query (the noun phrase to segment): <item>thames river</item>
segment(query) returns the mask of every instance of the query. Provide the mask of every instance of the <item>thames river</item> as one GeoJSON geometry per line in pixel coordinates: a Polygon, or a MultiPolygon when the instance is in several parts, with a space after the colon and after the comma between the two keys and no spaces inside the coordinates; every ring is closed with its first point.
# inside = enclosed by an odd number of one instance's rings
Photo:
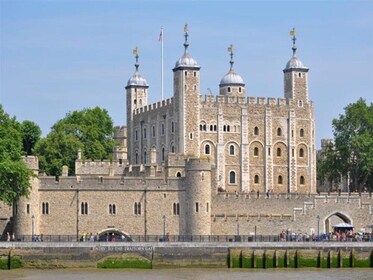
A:
{"type": "Polygon", "coordinates": [[[127,279],[135,280],[144,279],[156,279],[169,280],[178,279],[193,280],[197,279],[208,280],[219,280],[217,279],[228,280],[246,279],[255,280],[264,280],[268,279],[275,280],[307,280],[324,279],[322,280],[335,279],[342,279],[351,280],[355,279],[364,280],[373,280],[373,269],[345,269],[319,269],[307,270],[301,269],[297,270],[291,269],[270,269],[266,270],[240,269],[164,269],[142,270],[101,270],[93,269],[89,270],[81,269],[75,269],[34,270],[22,269],[7,271],[0,271],[0,280],[14,279],[21,280],[70,280],[74,279],[85,280],[95,280],[102,279],[106,280],[127,279]]]}

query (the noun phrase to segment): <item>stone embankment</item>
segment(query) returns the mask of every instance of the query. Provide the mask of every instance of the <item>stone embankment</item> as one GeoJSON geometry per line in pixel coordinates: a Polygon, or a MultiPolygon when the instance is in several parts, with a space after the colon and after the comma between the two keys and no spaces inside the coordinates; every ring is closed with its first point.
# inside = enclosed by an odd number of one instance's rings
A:
{"type": "Polygon", "coordinates": [[[0,268],[9,269],[20,267],[29,268],[85,268],[89,267],[110,268],[148,268],[175,267],[260,268],[280,268],[284,267],[293,268],[313,267],[326,268],[351,267],[373,267],[373,242],[360,243],[356,242],[317,242],[313,243],[293,242],[259,242],[245,243],[237,242],[201,243],[175,243],[171,242],[147,243],[130,242],[126,243],[110,243],[106,242],[84,243],[53,243],[1,242],[0,247],[0,268]]]}

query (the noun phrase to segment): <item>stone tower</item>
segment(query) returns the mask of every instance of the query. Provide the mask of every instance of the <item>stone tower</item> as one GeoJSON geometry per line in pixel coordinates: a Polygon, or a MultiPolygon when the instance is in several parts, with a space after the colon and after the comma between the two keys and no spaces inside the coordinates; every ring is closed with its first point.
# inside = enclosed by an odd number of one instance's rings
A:
{"type": "MultiPolygon", "coordinates": [[[[140,163],[140,159],[135,158],[134,150],[132,146],[136,137],[138,137],[135,132],[133,126],[133,117],[135,110],[144,106],[148,103],[148,86],[147,82],[141,75],[138,70],[139,66],[138,60],[139,56],[138,47],[133,51],[136,60],[135,67],[135,72],[132,77],[128,80],[126,88],[127,118],[127,140],[128,160],[130,164],[136,164],[140,163]]],[[[142,132],[137,132],[138,133],[142,132]]]]}
{"type": "Polygon", "coordinates": [[[211,163],[209,158],[188,158],[185,169],[185,178],[184,182],[186,191],[186,235],[211,235],[211,163]]]}
{"type": "Polygon", "coordinates": [[[30,182],[31,186],[30,193],[28,197],[23,197],[19,198],[18,202],[14,206],[14,231],[16,236],[23,235],[28,235],[28,236],[40,234],[39,229],[40,216],[39,199],[39,185],[38,170],[39,172],[38,158],[34,156],[28,156],[22,158],[25,163],[34,173],[36,177],[30,178],[30,182]]]}
{"type": "Polygon", "coordinates": [[[185,38],[184,46],[185,50],[183,56],[177,61],[173,70],[174,74],[174,103],[175,101],[174,113],[177,125],[176,130],[178,136],[176,140],[177,151],[183,154],[195,156],[199,156],[199,147],[200,143],[198,126],[200,119],[200,108],[199,104],[200,98],[200,68],[195,60],[190,55],[188,52],[188,30],[186,24],[184,28],[185,38]]]}

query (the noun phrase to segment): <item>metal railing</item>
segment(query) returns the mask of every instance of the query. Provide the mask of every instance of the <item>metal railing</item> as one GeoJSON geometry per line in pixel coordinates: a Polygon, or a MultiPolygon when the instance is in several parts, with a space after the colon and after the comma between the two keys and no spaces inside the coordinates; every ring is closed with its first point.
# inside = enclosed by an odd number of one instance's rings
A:
{"type": "MultiPolygon", "coordinates": [[[[72,235],[23,235],[15,236],[14,240],[10,240],[10,242],[14,241],[19,242],[373,242],[373,236],[369,234],[356,238],[357,237],[346,238],[346,240],[331,240],[322,236],[314,238],[304,236],[300,237],[289,234],[280,238],[280,235],[135,235],[127,236],[115,234],[105,234],[103,235],[84,235],[80,236],[72,235]]],[[[0,241],[7,241],[7,235],[3,234],[0,238],[0,241]]]]}

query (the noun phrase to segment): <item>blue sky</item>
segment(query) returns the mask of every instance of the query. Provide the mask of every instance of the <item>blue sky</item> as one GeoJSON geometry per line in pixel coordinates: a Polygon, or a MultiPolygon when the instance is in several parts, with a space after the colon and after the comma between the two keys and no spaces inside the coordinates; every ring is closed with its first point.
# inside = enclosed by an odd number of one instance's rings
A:
{"type": "Polygon", "coordinates": [[[361,97],[372,103],[373,88],[373,1],[155,1],[57,1],[22,1],[0,0],[0,70],[0,102],[8,114],[16,116],[19,121],[31,120],[39,124],[45,136],[52,125],[70,111],[99,106],[108,110],[116,125],[125,125],[125,85],[134,71],[132,49],[138,45],[140,52],[140,71],[149,83],[149,104],[161,99],[160,44],[158,40],[160,26],[164,26],[164,47],[165,97],[172,97],[172,68],[183,52],[183,27],[186,22],[189,27],[190,53],[198,62],[201,67],[201,94],[208,94],[208,87],[216,95],[220,80],[229,69],[228,45],[232,43],[235,47],[235,70],[245,79],[247,96],[283,97],[283,68],[291,56],[291,43],[289,32],[294,25],[297,30],[297,55],[310,70],[309,79],[309,97],[315,103],[317,147],[321,138],[332,138],[332,119],[343,113],[343,108],[361,97]]]}

